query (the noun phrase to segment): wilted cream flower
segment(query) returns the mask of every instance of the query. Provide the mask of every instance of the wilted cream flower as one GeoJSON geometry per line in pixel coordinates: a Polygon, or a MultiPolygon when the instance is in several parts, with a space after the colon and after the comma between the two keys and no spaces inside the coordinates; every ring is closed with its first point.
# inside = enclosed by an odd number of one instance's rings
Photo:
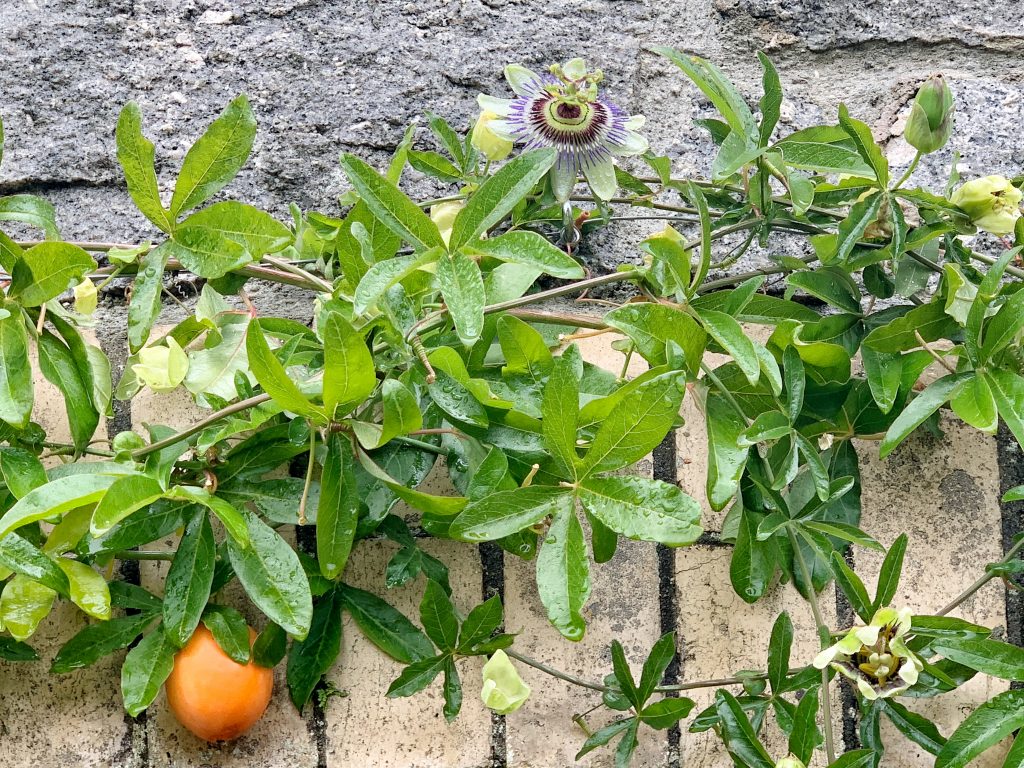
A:
{"type": "Polygon", "coordinates": [[[1003,176],[992,175],[967,182],[953,192],[951,202],[967,214],[976,227],[997,235],[1004,235],[1013,232],[1016,221],[1021,215],[1020,204],[1024,194],[1003,176]]]}
{"type": "Polygon", "coordinates": [[[165,345],[146,347],[138,353],[140,362],[133,365],[132,369],[139,381],[154,391],[159,393],[173,391],[184,379],[189,369],[189,361],[185,352],[172,337],[168,337],[165,345]]]}
{"type": "Polygon", "coordinates": [[[897,610],[888,607],[877,610],[868,626],[852,628],[842,640],[819,653],[812,663],[815,668],[822,669],[829,665],[854,682],[865,699],[888,698],[905,690],[916,683],[923,665],[914,653],[909,650],[903,638],[911,628],[911,614],[909,609],[897,610]]]}
{"type": "Polygon", "coordinates": [[[454,222],[459,212],[465,207],[465,203],[461,201],[451,201],[433,205],[430,209],[430,217],[437,227],[446,246],[450,239],[454,222]]]}
{"type": "Polygon", "coordinates": [[[522,680],[504,651],[499,648],[483,666],[483,686],[480,694],[485,705],[498,714],[507,715],[519,709],[530,695],[531,689],[522,680]]]}
{"type": "Polygon", "coordinates": [[[498,135],[492,128],[490,123],[499,117],[494,111],[483,110],[479,116],[472,133],[471,142],[489,161],[499,161],[505,159],[511,152],[513,148],[513,141],[498,135]]]}
{"type": "Polygon", "coordinates": [[[91,279],[86,278],[76,285],[73,290],[74,296],[74,306],[76,311],[83,315],[92,315],[96,310],[98,303],[98,291],[95,285],[91,279]]]}

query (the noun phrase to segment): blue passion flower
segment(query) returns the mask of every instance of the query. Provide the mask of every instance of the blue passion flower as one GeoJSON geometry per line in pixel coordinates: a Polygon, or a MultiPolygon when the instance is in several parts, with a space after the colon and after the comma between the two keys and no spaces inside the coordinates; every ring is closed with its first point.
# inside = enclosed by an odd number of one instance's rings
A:
{"type": "Polygon", "coordinates": [[[595,196],[603,200],[613,197],[618,187],[615,175],[615,157],[642,154],[649,147],[646,139],[638,133],[645,119],[642,115],[629,115],[611,102],[599,97],[598,84],[602,78],[600,70],[588,71],[583,59],[574,59],[563,65],[552,65],[550,73],[538,74],[517,64],[506,67],[505,76],[516,95],[515,99],[501,99],[482,94],[478,99],[481,109],[498,117],[489,121],[488,127],[497,137],[523,145],[526,149],[555,148],[559,154],[551,172],[552,191],[561,203],[567,201],[581,172],[595,196]]]}

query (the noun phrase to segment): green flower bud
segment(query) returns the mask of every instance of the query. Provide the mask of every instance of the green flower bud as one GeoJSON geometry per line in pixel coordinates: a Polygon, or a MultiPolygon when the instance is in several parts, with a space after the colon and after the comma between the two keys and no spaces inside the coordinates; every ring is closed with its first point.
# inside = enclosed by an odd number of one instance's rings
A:
{"type": "Polygon", "coordinates": [[[951,135],[955,105],[952,91],[940,75],[933,75],[920,88],[914,100],[905,130],[904,135],[909,144],[923,153],[931,153],[943,147],[951,135]]]}
{"type": "Polygon", "coordinates": [[[189,369],[189,361],[185,352],[172,337],[168,337],[166,346],[155,346],[142,349],[138,354],[140,362],[131,367],[140,382],[156,392],[161,393],[173,391],[184,379],[189,369]]]}
{"type": "Polygon", "coordinates": [[[83,315],[91,315],[95,312],[98,302],[98,292],[96,287],[92,280],[87,278],[76,285],[73,290],[74,296],[74,306],[76,311],[83,315]]]}
{"type": "Polygon", "coordinates": [[[794,756],[791,755],[776,762],[775,768],[806,768],[805,764],[794,756]]]}
{"type": "Polygon", "coordinates": [[[513,142],[495,132],[491,126],[492,121],[499,117],[496,113],[489,111],[482,111],[474,127],[471,142],[489,161],[499,161],[505,159],[511,152],[513,148],[513,142]]]}
{"type": "Polygon", "coordinates": [[[483,686],[480,694],[485,705],[498,714],[507,715],[519,709],[530,695],[531,690],[523,681],[503,650],[498,649],[483,666],[483,686]]]}
{"type": "Polygon", "coordinates": [[[1014,231],[1014,227],[1021,214],[1020,206],[1023,194],[1003,176],[994,175],[972,180],[955,190],[951,197],[951,202],[962,210],[978,228],[997,235],[1005,235],[1014,231]]]}

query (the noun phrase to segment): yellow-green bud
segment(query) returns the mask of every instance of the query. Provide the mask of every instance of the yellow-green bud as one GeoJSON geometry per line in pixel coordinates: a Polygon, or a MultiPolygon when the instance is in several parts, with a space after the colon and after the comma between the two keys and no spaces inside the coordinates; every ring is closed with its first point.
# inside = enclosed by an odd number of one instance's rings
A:
{"type": "Polygon", "coordinates": [[[951,202],[962,210],[978,228],[997,235],[1005,235],[1014,231],[1014,227],[1021,214],[1020,205],[1024,194],[1003,176],[993,175],[966,182],[951,195],[951,202]]]}
{"type": "Polygon", "coordinates": [[[522,680],[504,651],[499,648],[483,666],[483,684],[481,695],[484,704],[498,714],[507,715],[519,709],[530,695],[531,690],[522,680]]]}
{"type": "Polygon", "coordinates": [[[98,302],[98,292],[96,287],[91,279],[86,278],[74,287],[74,306],[76,311],[83,315],[91,315],[95,312],[98,302]]]}
{"type": "Polygon", "coordinates": [[[156,392],[160,393],[173,391],[184,379],[189,369],[189,361],[187,355],[173,337],[168,337],[166,345],[143,348],[138,354],[140,362],[131,367],[140,382],[156,392]]]}
{"type": "Polygon", "coordinates": [[[953,125],[954,101],[952,91],[940,75],[933,75],[920,88],[914,100],[904,133],[906,139],[910,145],[923,153],[931,153],[943,147],[950,137],[953,125]]]}
{"type": "Polygon", "coordinates": [[[513,142],[499,135],[490,127],[490,123],[498,117],[496,113],[488,111],[482,111],[474,127],[471,142],[489,161],[499,161],[505,159],[511,152],[513,148],[513,142]]]}
{"type": "Polygon", "coordinates": [[[776,763],[775,768],[806,768],[805,764],[794,756],[790,755],[780,760],[776,763]]]}
{"type": "Polygon", "coordinates": [[[450,201],[431,206],[430,211],[430,217],[437,227],[445,244],[449,243],[455,219],[460,211],[465,207],[465,203],[461,201],[450,201]]]}

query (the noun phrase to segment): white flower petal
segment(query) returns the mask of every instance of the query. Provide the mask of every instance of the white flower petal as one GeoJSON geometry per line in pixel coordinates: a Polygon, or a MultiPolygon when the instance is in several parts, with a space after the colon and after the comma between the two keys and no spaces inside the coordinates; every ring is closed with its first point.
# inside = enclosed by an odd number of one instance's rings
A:
{"type": "Polygon", "coordinates": [[[584,163],[582,170],[594,194],[599,198],[603,200],[611,199],[615,194],[618,188],[614,163],[609,156],[593,162],[584,163]]]}
{"type": "Polygon", "coordinates": [[[550,172],[550,177],[553,193],[559,202],[566,202],[571,195],[577,179],[576,170],[573,163],[567,160],[563,157],[559,157],[558,161],[552,168],[550,172]]]}
{"type": "Polygon", "coordinates": [[[881,626],[872,624],[864,627],[857,628],[854,633],[858,640],[864,645],[870,646],[876,643],[881,626]]]}
{"type": "Polygon", "coordinates": [[[909,657],[901,667],[898,674],[901,679],[906,682],[908,687],[917,683],[919,676],[920,669],[918,665],[920,664],[919,660],[915,657],[909,657]]]}
{"type": "Polygon", "coordinates": [[[514,141],[515,137],[513,131],[516,129],[507,120],[499,119],[493,119],[487,124],[487,128],[495,134],[501,139],[507,141],[514,141]]]}
{"type": "Polygon", "coordinates": [[[648,140],[640,134],[631,131],[626,134],[626,140],[614,148],[617,155],[626,156],[641,154],[649,148],[648,140]]]}
{"type": "Polygon", "coordinates": [[[870,701],[876,700],[879,696],[877,691],[865,680],[862,678],[857,678],[857,687],[863,697],[870,701]]]}
{"type": "Polygon", "coordinates": [[[912,613],[910,609],[905,607],[897,612],[895,638],[902,637],[910,631],[912,624],[912,613]]]}
{"type": "Polygon", "coordinates": [[[639,114],[630,116],[625,122],[624,127],[630,131],[638,131],[646,124],[646,116],[639,114]]]}
{"type": "Polygon", "coordinates": [[[858,630],[855,629],[848,632],[836,645],[840,652],[847,656],[851,656],[861,649],[862,642],[858,634],[858,630]]]}
{"type": "Polygon", "coordinates": [[[531,84],[540,79],[538,75],[532,71],[520,65],[515,64],[506,66],[504,72],[507,81],[514,92],[520,96],[529,95],[535,91],[531,84]]]}
{"type": "Polygon", "coordinates": [[[812,663],[815,668],[819,669],[823,669],[831,663],[840,652],[839,644],[835,644],[821,651],[814,659],[812,663]]]}
{"type": "Polygon", "coordinates": [[[483,111],[487,112],[491,112],[501,116],[506,116],[510,114],[512,104],[514,100],[498,98],[485,94],[479,94],[477,98],[478,104],[483,111]]]}

